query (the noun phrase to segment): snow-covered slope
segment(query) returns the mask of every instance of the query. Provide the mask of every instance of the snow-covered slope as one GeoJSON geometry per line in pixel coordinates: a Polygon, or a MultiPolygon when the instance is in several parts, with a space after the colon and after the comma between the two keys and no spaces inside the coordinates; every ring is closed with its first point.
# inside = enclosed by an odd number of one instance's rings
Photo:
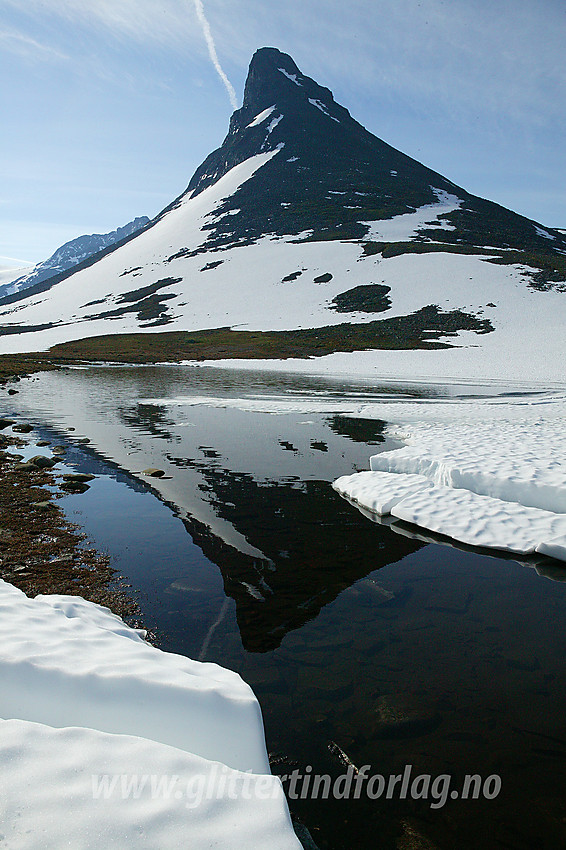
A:
{"type": "Polygon", "coordinates": [[[0,720],[0,772],[2,844],[10,850],[61,850],[64,846],[76,850],[107,850],[112,847],[145,850],[176,850],[183,847],[199,850],[220,847],[241,850],[264,847],[273,850],[302,850],[294,834],[278,777],[242,773],[175,748],[127,735],[114,735],[87,728],[59,728],[18,720],[0,720]]]}
{"type": "Polygon", "coordinates": [[[259,706],[250,688],[237,675],[214,664],[203,664],[150,647],[140,635],[107,609],[71,596],[39,596],[31,600],[10,584],[0,581],[0,672],[2,680],[0,695],[0,841],[12,850],[70,847],[87,850],[112,846],[160,848],[228,846],[233,848],[270,847],[291,850],[301,847],[293,833],[280,780],[270,775],[259,706]]]}
{"type": "MultiPolygon", "coordinates": [[[[104,334],[232,327],[237,330],[284,330],[366,323],[410,314],[434,304],[441,315],[457,310],[463,313],[460,335],[447,340],[465,351],[457,374],[476,375],[478,350],[488,352],[485,362],[495,377],[503,365],[519,378],[554,377],[564,349],[562,328],[566,314],[566,239],[563,234],[472,195],[369,133],[335,102],[330,91],[303,75],[289,56],[265,47],[252,58],[242,107],[233,114],[226,140],[197,170],[186,191],[136,237],[46,290],[44,285],[0,301],[0,352],[43,350],[56,343],[104,334]]],[[[384,353],[393,364],[406,355],[417,372],[422,357],[400,332],[395,346],[410,349],[367,355],[378,370],[384,353]]],[[[450,351],[428,351],[431,361],[438,357],[443,374],[450,375],[450,351]]],[[[341,330],[334,333],[339,347],[341,330]]]]}
{"type": "Polygon", "coordinates": [[[16,268],[0,265],[0,293],[7,293],[10,284],[27,274],[33,267],[31,266],[16,268]]]}

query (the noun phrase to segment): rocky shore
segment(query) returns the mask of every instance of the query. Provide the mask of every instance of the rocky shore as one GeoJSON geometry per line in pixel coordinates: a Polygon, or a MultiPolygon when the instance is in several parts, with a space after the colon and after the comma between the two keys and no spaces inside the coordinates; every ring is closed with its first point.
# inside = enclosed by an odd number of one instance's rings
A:
{"type": "Polygon", "coordinates": [[[64,456],[65,447],[52,445],[35,437],[32,425],[5,417],[0,419],[0,577],[32,597],[41,594],[58,594],[75,595],[107,607],[132,623],[136,621],[138,608],[125,582],[110,564],[110,559],[90,546],[80,528],[69,522],[58,501],[69,493],[85,492],[93,476],[57,471],[64,456]]]}

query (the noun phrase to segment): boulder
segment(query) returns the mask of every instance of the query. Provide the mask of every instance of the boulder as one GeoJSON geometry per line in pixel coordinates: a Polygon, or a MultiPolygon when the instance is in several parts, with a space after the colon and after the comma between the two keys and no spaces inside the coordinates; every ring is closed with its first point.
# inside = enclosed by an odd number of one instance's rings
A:
{"type": "Polygon", "coordinates": [[[51,468],[56,465],[59,461],[57,459],[49,458],[40,454],[29,459],[28,463],[39,469],[44,469],[51,468]]]}

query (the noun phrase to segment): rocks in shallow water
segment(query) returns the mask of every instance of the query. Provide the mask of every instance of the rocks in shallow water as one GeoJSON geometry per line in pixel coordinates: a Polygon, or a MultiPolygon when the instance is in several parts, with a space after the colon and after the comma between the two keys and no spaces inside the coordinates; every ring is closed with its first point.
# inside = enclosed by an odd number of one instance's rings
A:
{"type": "Polygon", "coordinates": [[[293,822],[293,826],[295,833],[301,844],[304,850],[319,850],[306,826],[295,820],[293,822]]]}
{"type": "Polygon", "coordinates": [[[0,418],[0,430],[4,430],[6,428],[15,424],[14,420],[13,420],[6,418],[0,418]]]}
{"type": "Polygon", "coordinates": [[[149,477],[160,478],[165,475],[165,471],[157,468],[148,468],[144,470],[143,469],[142,474],[149,477]]]}
{"type": "Polygon", "coordinates": [[[46,447],[50,445],[49,441],[47,441],[41,440],[36,443],[37,447],[46,447]]]}
{"type": "Polygon", "coordinates": [[[32,503],[32,507],[38,510],[47,510],[54,509],[55,505],[50,501],[42,501],[40,502],[36,502],[32,503]]]}
{"type": "Polygon", "coordinates": [[[72,494],[81,494],[85,492],[89,489],[89,484],[87,483],[95,479],[94,475],[82,473],[69,473],[63,475],[63,480],[60,486],[65,493],[72,494]]]}
{"type": "Polygon", "coordinates": [[[398,850],[438,850],[437,846],[425,836],[415,824],[408,820],[403,820],[401,824],[403,828],[403,836],[397,842],[398,850]]]}
{"type": "Polygon", "coordinates": [[[376,716],[376,722],[374,733],[376,737],[387,738],[404,738],[415,737],[426,734],[434,730],[441,722],[440,715],[435,711],[431,711],[420,707],[403,695],[391,695],[379,699],[375,712],[376,716]]]}
{"type": "Polygon", "coordinates": [[[35,472],[39,471],[39,467],[38,467],[33,464],[29,462],[20,462],[16,464],[15,469],[19,471],[30,472],[35,472]]]}
{"type": "Polygon", "coordinates": [[[18,433],[29,433],[33,430],[33,426],[29,424],[25,423],[21,423],[12,425],[12,431],[18,433]]]}
{"type": "Polygon", "coordinates": [[[75,441],[76,443],[81,445],[85,445],[90,443],[90,439],[85,437],[86,438],[76,438],[75,441]]]}
{"type": "Polygon", "coordinates": [[[80,494],[86,492],[89,488],[89,484],[83,482],[78,480],[67,480],[62,482],[60,486],[63,491],[69,494],[80,494]]]}
{"type": "Polygon", "coordinates": [[[7,390],[9,395],[14,395],[20,392],[12,388],[11,388],[7,390]]]}
{"type": "Polygon", "coordinates": [[[44,469],[51,468],[57,464],[58,460],[41,455],[37,455],[29,459],[28,463],[39,469],[44,469]]]}
{"type": "Polygon", "coordinates": [[[67,451],[67,447],[63,445],[54,445],[51,450],[53,454],[62,454],[66,452],[67,451]]]}

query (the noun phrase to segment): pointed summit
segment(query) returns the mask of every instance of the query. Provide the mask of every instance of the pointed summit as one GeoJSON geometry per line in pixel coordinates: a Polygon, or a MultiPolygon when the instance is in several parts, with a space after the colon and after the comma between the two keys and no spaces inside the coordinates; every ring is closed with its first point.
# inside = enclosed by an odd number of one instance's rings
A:
{"type": "Polygon", "coordinates": [[[312,79],[302,74],[292,58],[288,55],[274,48],[265,47],[258,50],[251,59],[244,91],[243,110],[259,110],[265,108],[276,100],[279,107],[283,108],[285,104],[298,106],[302,102],[305,106],[309,98],[319,100],[348,113],[336,104],[330,90],[321,86],[312,79]]]}
{"type": "MultiPolygon", "coordinates": [[[[257,239],[267,231],[279,235],[299,234],[311,228],[313,238],[363,238],[369,228],[361,222],[411,212],[424,205],[438,203],[438,192],[453,193],[456,187],[451,182],[373,136],[333,99],[332,92],[301,72],[291,57],[273,48],[261,48],[252,58],[246,83],[243,104],[231,117],[229,131],[221,147],[209,155],[194,175],[187,190],[194,197],[216,182],[231,169],[256,155],[272,151],[275,155],[222,209],[227,213],[237,208],[241,211],[237,236],[240,242],[257,239]]],[[[212,248],[223,245],[234,236],[234,221],[224,222],[211,229],[209,244],[212,248]]]]}
{"type": "Polygon", "coordinates": [[[476,198],[454,183],[379,139],[357,122],[344,107],[335,102],[332,92],[301,72],[290,56],[270,46],[256,50],[249,67],[242,107],[232,114],[228,133],[221,147],[209,155],[190,182],[187,190],[194,198],[238,165],[258,155],[272,152],[272,158],[221,207],[222,213],[238,215],[237,222],[227,214],[211,226],[207,247],[215,249],[233,244],[249,244],[269,232],[278,236],[299,235],[309,231],[312,240],[359,239],[372,235],[371,223],[410,213],[450,198],[439,230],[421,230],[421,238],[476,245],[535,250],[563,247],[566,241],[556,230],[548,238],[527,219],[488,201],[476,198]]]}
{"type": "MultiPolygon", "coordinates": [[[[105,334],[237,328],[280,332],[277,351],[318,355],[335,350],[449,347],[455,333],[474,334],[464,357],[474,359],[488,375],[513,347],[523,375],[532,374],[536,355],[543,359],[547,338],[557,340],[557,364],[563,352],[563,310],[554,297],[566,289],[566,236],[473,195],[373,135],[336,102],[331,91],[304,74],[289,56],[273,48],[261,48],[251,60],[242,107],[233,113],[225,140],[196,171],[187,189],[134,238],[98,259],[89,258],[68,271],[0,301],[0,351],[30,350],[32,346],[105,334]]],[[[180,351],[190,358],[199,352],[183,337],[180,351]]],[[[441,360],[439,351],[433,356],[451,375],[454,360],[441,360]]]]}

